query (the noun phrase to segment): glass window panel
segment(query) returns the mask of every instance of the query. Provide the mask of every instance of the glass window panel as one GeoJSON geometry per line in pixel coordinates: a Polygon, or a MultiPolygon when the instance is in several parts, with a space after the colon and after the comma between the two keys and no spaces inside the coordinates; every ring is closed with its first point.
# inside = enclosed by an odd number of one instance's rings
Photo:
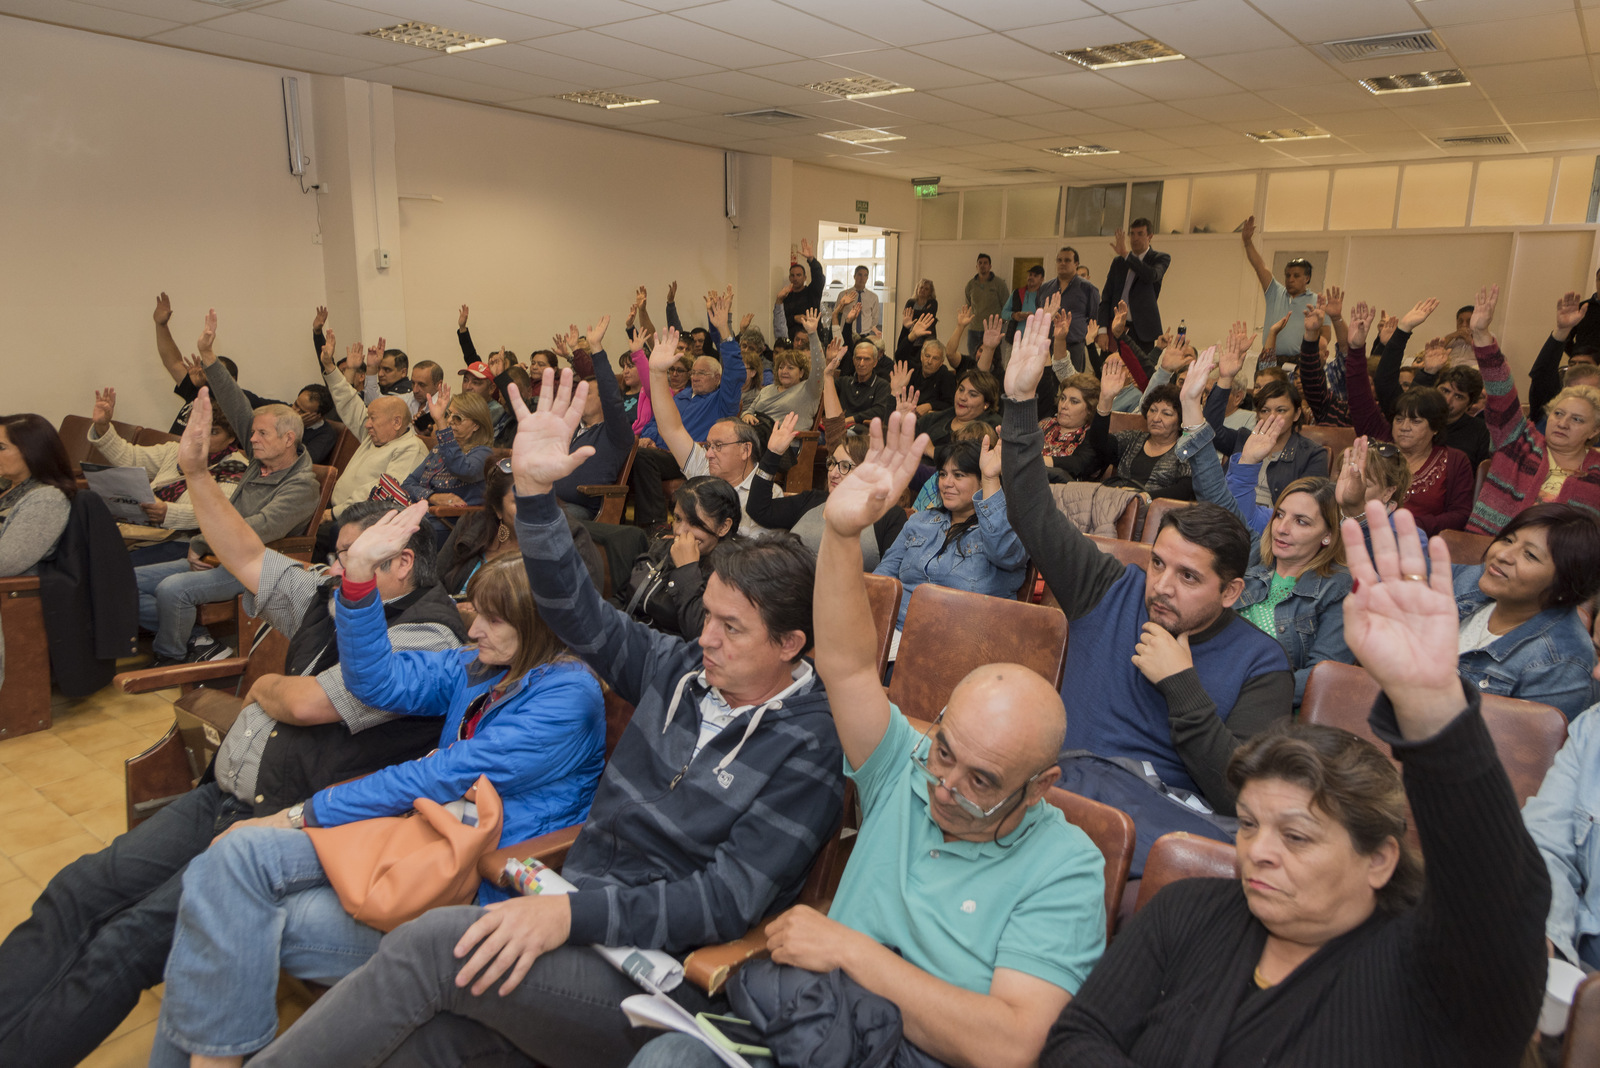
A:
{"type": "Polygon", "coordinates": [[[1551,221],[1555,223],[1582,223],[1594,221],[1589,217],[1589,206],[1595,178],[1597,157],[1592,155],[1562,157],[1559,161],[1556,196],[1551,221]]]}
{"type": "Polygon", "coordinates": [[[1190,233],[1232,233],[1248,217],[1254,213],[1257,175],[1252,174],[1200,176],[1194,179],[1190,213],[1190,233]]]}
{"type": "Polygon", "coordinates": [[[1094,186],[1072,187],[1067,190],[1066,222],[1065,231],[1068,236],[1110,236],[1123,224],[1126,202],[1126,182],[1094,186]]]}
{"type": "Polygon", "coordinates": [[[922,200],[920,212],[920,240],[952,240],[957,239],[960,195],[956,192],[945,192],[935,197],[922,200]]]}
{"type": "Polygon", "coordinates": [[[1325,170],[1308,171],[1273,171],[1268,174],[1264,229],[1268,231],[1318,231],[1323,230],[1328,198],[1329,172],[1325,170]]]}
{"type": "Polygon", "coordinates": [[[962,195],[964,201],[962,231],[962,240],[974,240],[999,239],[1002,231],[1001,222],[1003,193],[1001,189],[966,190],[962,195]]]}
{"type": "Polygon", "coordinates": [[[1549,157],[1490,159],[1479,164],[1477,187],[1473,200],[1472,225],[1538,225],[1544,223],[1554,160],[1549,157]]]}
{"type": "Polygon", "coordinates": [[[1056,235],[1057,217],[1060,205],[1060,187],[1011,189],[1007,191],[1006,236],[1012,238],[1049,237],[1056,235]]]}
{"type": "Polygon", "coordinates": [[[876,258],[884,258],[886,253],[886,242],[884,238],[878,238],[875,243],[875,250],[874,254],[876,258]]]}
{"type": "Polygon", "coordinates": [[[1163,182],[1159,181],[1134,182],[1131,190],[1130,207],[1128,215],[1130,223],[1133,219],[1146,218],[1152,222],[1152,234],[1162,233],[1162,223],[1161,214],[1163,195],[1163,182]]]}
{"type": "Polygon", "coordinates": [[[1399,167],[1340,169],[1333,174],[1329,228],[1335,230],[1374,229],[1392,229],[1394,221],[1394,211],[1399,167]]]}
{"type": "Polygon", "coordinates": [[[1163,225],[1166,230],[1180,233],[1186,231],[1190,181],[1186,178],[1164,180],[1163,184],[1162,207],[1166,214],[1163,225]]]}
{"type": "Polygon", "coordinates": [[[1445,163],[1407,166],[1402,177],[1399,217],[1399,228],[1461,227],[1465,222],[1473,165],[1469,162],[1445,163]]]}

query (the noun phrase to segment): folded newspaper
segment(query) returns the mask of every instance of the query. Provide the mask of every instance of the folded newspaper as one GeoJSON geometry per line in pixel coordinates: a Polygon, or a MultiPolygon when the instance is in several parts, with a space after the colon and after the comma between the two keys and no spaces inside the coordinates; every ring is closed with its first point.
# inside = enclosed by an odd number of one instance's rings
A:
{"type": "MultiPolygon", "coordinates": [[[[683,968],[676,959],[659,950],[644,950],[633,947],[609,947],[594,945],[594,949],[611,964],[647,991],[624,999],[620,1005],[631,1024],[681,1032],[700,1039],[728,1068],[752,1068],[742,1056],[719,1045],[706,1034],[696,1017],[664,993],[683,982],[683,968]]],[[[573,893],[577,888],[537,858],[507,860],[504,871],[509,881],[523,895],[573,893]]]]}

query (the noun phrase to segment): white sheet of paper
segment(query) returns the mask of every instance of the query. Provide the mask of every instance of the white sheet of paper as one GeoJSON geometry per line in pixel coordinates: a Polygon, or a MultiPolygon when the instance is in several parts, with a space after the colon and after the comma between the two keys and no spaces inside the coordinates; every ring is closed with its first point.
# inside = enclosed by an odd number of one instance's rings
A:
{"type": "Polygon", "coordinates": [[[139,506],[140,502],[153,503],[156,499],[151,488],[148,475],[143,468],[129,467],[116,467],[98,471],[90,470],[83,472],[89,488],[103,499],[114,518],[122,522],[144,525],[149,523],[149,518],[139,506]]]}
{"type": "Polygon", "coordinates": [[[634,995],[622,1000],[621,1007],[632,1025],[677,1031],[697,1038],[716,1054],[721,1061],[730,1068],[751,1068],[750,1064],[741,1056],[716,1044],[701,1029],[695,1017],[671,999],[660,993],[634,995]]]}

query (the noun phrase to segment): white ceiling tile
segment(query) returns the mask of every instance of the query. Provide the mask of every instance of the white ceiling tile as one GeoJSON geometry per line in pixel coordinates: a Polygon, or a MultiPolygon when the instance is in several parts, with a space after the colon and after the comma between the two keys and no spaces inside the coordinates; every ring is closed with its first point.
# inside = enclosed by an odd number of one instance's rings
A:
{"type": "Polygon", "coordinates": [[[856,101],[822,98],[816,102],[793,109],[830,123],[832,128],[840,129],[858,126],[877,128],[888,128],[906,121],[904,116],[873,106],[873,101],[856,101]]]}
{"type": "Polygon", "coordinates": [[[1000,73],[1011,79],[1056,74],[1066,61],[999,34],[985,34],[966,39],[919,46],[911,50],[921,55],[990,76],[1000,73]]]}
{"type": "Polygon", "coordinates": [[[1241,0],[1190,0],[1188,2],[1124,13],[1121,18],[1137,29],[1192,57],[1202,57],[1242,51],[1292,47],[1295,41],[1241,0]]]}
{"type": "Polygon", "coordinates": [[[152,36],[149,40],[212,54],[250,60],[295,70],[328,74],[350,74],[369,66],[367,62],[315,51],[210,30],[201,25],[181,27],[152,36]]]}
{"type": "MultiPolygon", "coordinates": [[[[1109,132],[1129,129],[1127,125],[1086,112],[1078,111],[1063,111],[1025,117],[1027,124],[1060,136],[1071,138],[1090,139],[1109,132]]],[[[1194,121],[1185,116],[1186,121],[1194,121]]]]}
{"type": "MultiPolygon", "coordinates": [[[[1288,48],[1210,56],[1202,62],[1205,67],[1242,87],[1253,91],[1284,90],[1290,99],[1285,101],[1285,106],[1292,106],[1294,97],[1299,89],[1309,84],[1347,83],[1350,79],[1342,72],[1334,70],[1320,56],[1305,47],[1288,48]]],[[[1178,64],[1158,64],[1154,69],[1173,66],[1178,64]]]]}
{"type": "Polygon", "coordinates": [[[1584,45],[1575,13],[1569,9],[1564,13],[1448,27],[1438,30],[1437,34],[1455,59],[1464,65],[1535,61],[1584,53],[1584,45]]]}
{"type": "Polygon", "coordinates": [[[1045,25],[1007,31],[1006,36],[1046,52],[1051,52],[1112,44],[1140,38],[1140,34],[1125,22],[1105,14],[1056,22],[1053,9],[1051,15],[1052,21],[1045,25]]]}
{"type": "Polygon", "coordinates": [[[746,99],[708,91],[673,81],[630,82],[616,87],[616,91],[639,98],[652,98],[710,115],[721,115],[732,112],[755,110],[746,99]]]}
{"type": "Polygon", "coordinates": [[[1497,109],[1506,121],[1513,124],[1579,120],[1590,119],[1600,112],[1600,94],[1589,92],[1549,94],[1536,97],[1522,97],[1501,101],[1497,109]]]}
{"type": "Polygon", "coordinates": [[[1271,97],[1246,93],[1197,99],[1176,98],[1173,102],[1179,109],[1211,122],[1247,121],[1274,124],[1293,120],[1293,114],[1272,101],[1271,97]]]}
{"type": "MultiPolygon", "coordinates": [[[[1415,106],[1397,107],[1393,110],[1414,127],[1427,132],[1436,127],[1498,124],[1500,120],[1496,109],[1486,101],[1465,99],[1445,100],[1419,100],[1415,106]]],[[[1420,94],[1426,98],[1432,94],[1420,94]]]]}
{"type": "Polygon", "coordinates": [[[919,150],[923,147],[946,147],[967,145],[983,141],[983,135],[969,133],[941,125],[925,123],[896,126],[895,132],[901,134],[907,138],[908,151],[919,150]]]}
{"type": "Polygon", "coordinates": [[[797,7],[839,26],[845,42],[852,36],[872,38],[865,42],[855,42],[858,47],[877,47],[879,42],[897,46],[912,45],[971,36],[983,32],[985,28],[981,21],[973,21],[919,0],[873,0],[865,3],[860,0],[807,0],[797,7]]]}
{"type": "Polygon", "coordinates": [[[1342,139],[1352,147],[1365,152],[1415,151],[1423,155],[1433,156],[1439,150],[1419,132],[1390,132],[1355,134],[1347,136],[1342,139]]]}
{"type": "Polygon", "coordinates": [[[1037,137],[1040,129],[1016,120],[1000,117],[988,117],[981,119],[963,120],[946,123],[953,129],[984,135],[995,141],[1019,139],[1037,137]]]}
{"type": "Polygon", "coordinates": [[[938,90],[933,95],[998,115],[1028,115],[1061,110],[1062,104],[1032,94],[1005,83],[992,82],[984,84],[938,90]]]}
{"type": "Polygon", "coordinates": [[[1354,133],[1366,133],[1403,131],[1414,128],[1403,112],[1370,108],[1362,111],[1336,112],[1313,112],[1308,114],[1318,127],[1338,136],[1354,133]]]}
{"type": "Polygon", "coordinates": [[[1305,0],[1251,0],[1254,7],[1302,42],[1311,43],[1409,31],[1424,28],[1419,8],[1406,0],[1341,0],[1337,3],[1316,3],[1305,0]]]}
{"type": "Polygon", "coordinates": [[[606,37],[592,30],[579,30],[540,39],[527,47],[598,66],[605,66],[657,79],[670,79],[715,72],[718,66],[697,59],[606,37]]]}
{"type": "MultiPolygon", "coordinates": [[[[940,7],[960,14],[990,30],[1004,31],[1022,29],[1036,25],[1041,15],[1041,7],[1037,0],[933,0],[940,7]]],[[[1100,14],[1099,10],[1083,0],[1053,0],[1049,5],[1048,16],[1052,21],[1094,17],[1100,14]]]]}
{"type": "MultiPolygon", "coordinates": [[[[279,43],[345,57],[371,65],[396,65],[439,54],[430,50],[364,36],[360,34],[324,28],[247,11],[228,14],[204,23],[206,29],[248,37],[261,41],[279,43]]],[[[271,13],[273,7],[261,9],[271,13]]]]}
{"type": "Polygon", "coordinates": [[[714,57],[718,65],[743,68],[762,64],[781,63],[797,58],[793,53],[735,36],[671,15],[662,14],[606,25],[595,32],[648,47],[698,57],[714,57]]]}
{"type": "Polygon", "coordinates": [[[985,112],[951,100],[943,99],[931,93],[918,92],[880,98],[876,98],[878,106],[887,111],[915,120],[927,122],[943,122],[987,117],[985,112]]]}
{"type": "MultiPolygon", "coordinates": [[[[88,6],[174,22],[181,24],[193,24],[226,13],[228,9],[198,0],[84,0],[88,6]]],[[[67,7],[77,7],[70,3],[67,7]]]]}
{"type": "Polygon", "coordinates": [[[1416,11],[1433,27],[1444,27],[1469,23],[1477,23],[1544,14],[1570,13],[1573,6],[1570,0],[1519,0],[1514,4],[1505,3],[1501,0],[1428,0],[1416,11]]]}
{"type": "Polygon", "coordinates": [[[841,28],[771,0],[722,0],[679,12],[679,16],[753,41],[782,42],[789,51],[812,57],[825,57],[835,53],[871,47],[841,28]]]}
{"type": "MultiPolygon", "coordinates": [[[[369,9],[327,0],[277,0],[273,4],[251,8],[250,13],[351,34],[360,34],[383,25],[382,15],[369,9]]],[[[555,31],[567,28],[552,24],[555,31]]]]}
{"type": "Polygon", "coordinates": [[[1162,103],[1148,102],[1146,103],[1092,109],[1094,114],[1106,119],[1136,129],[1179,125],[1191,117],[1178,109],[1162,103]]]}
{"type": "Polygon", "coordinates": [[[855,76],[858,72],[842,63],[811,59],[795,59],[791,56],[788,61],[762,65],[740,64],[735,68],[755,76],[793,87],[800,87],[813,83],[855,76]]]}
{"type": "Polygon", "coordinates": [[[1148,102],[1149,98],[1127,86],[1121,85],[1097,73],[1081,70],[1075,73],[1063,73],[1040,78],[1024,78],[1014,80],[1010,83],[1020,89],[1074,108],[1094,108],[1148,102]]]}
{"type": "Polygon", "coordinates": [[[744,72],[725,71],[679,79],[685,85],[747,100],[749,109],[771,106],[790,107],[813,103],[823,97],[816,92],[758,77],[744,72]]]}
{"type": "MultiPolygon", "coordinates": [[[[515,11],[466,0],[358,0],[348,6],[375,13],[371,29],[411,20],[417,20],[484,37],[499,37],[513,42],[535,38],[563,30],[577,21],[571,17],[529,17],[533,12],[515,11]]],[[[636,9],[638,14],[647,14],[643,9],[636,9]]]]}
{"type": "Polygon", "coordinates": [[[519,44],[510,44],[474,51],[471,55],[473,62],[519,71],[585,88],[596,89],[611,89],[624,84],[641,81],[641,74],[592,63],[519,44]]]}
{"type": "Polygon", "coordinates": [[[1278,100],[1285,106],[1298,113],[1305,114],[1317,111],[1345,111],[1363,109],[1381,108],[1380,100],[1353,82],[1306,86],[1289,93],[1263,93],[1270,99],[1278,100]]]}
{"type": "Polygon", "coordinates": [[[565,80],[543,77],[511,69],[473,61],[462,55],[443,55],[401,65],[404,69],[512,91],[518,96],[556,95],[587,87],[565,80]]]}
{"type": "Polygon", "coordinates": [[[526,95],[515,90],[472,82],[409,67],[388,67],[377,73],[359,75],[365,79],[385,83],[396,87],[461,99],[495,103],[506,103],[526,95]]]}
{"type": "Polygon", "coordinates": [[[1180,147],[1195,148],[1234,146],[1244,139],[1244,134],[1212,124],[1196,123],[1184,126],[1151,130],[1152,134],[1180,147]]]}
{"type": "Polygon", "coordinates": [[[1527,123],[1515,125],[1512,131],[1530,148],[1537,146],[1546,147],[1576,147],[1591,148],[1600,143],[1600,119],[1592,119],[1543,123],[1527,123]]]}
{"type": "Polygon", "coordinates": [[[158,18],[79,3],[74,0],[0,0],[0,15],[15,15],[99,33],[113,33],[121,37],[144,37],[166,30],[171,30],[195,20],[158,18]]]}
{"type": "MultiPolygon", "coordinates": [[[[645,6],[623,0],[583,0],[580,4],[568,0],[480,0],[478,6],[492,7],[547,21],[585,28],[646,16],[662,7],[658,3],[645,6]]],[[[394,0],[356,0],[361,3],[376,6],[394,0]]],[[[436,0],[419,0],[430,8],[436,5],[436,0]]],[[[455,2],[472,2],[472,0],[455,0],[455,2]]]]}
{"type": "Polygon", "coordinates": [[[574,103],[556,98],[558,97],[537,97],[507,101],[505,106],[557,118],[566,119],[582,123],[619,128],[629,122],[641,122],[640,109],[620,109],[612,110],[574,103]]]}
{"type": "Polygon", "coordinates": [[[900,49],[855,54],[837,58],[835,62],[851,71],[888,79],[899,84],[912,86],[919,91],[982,83],[988,80],[985,75],[969,71],[900,49]]]}
{"type": "Polygon", "coordinates": [[[1204,97],[1217,97],[1239,93],[1240,86],[1192,61],[1186,60],[1113,69],[1098,73],[1113,83],[1122,85],[1157,100],[1173,100],[1204,97]]]}

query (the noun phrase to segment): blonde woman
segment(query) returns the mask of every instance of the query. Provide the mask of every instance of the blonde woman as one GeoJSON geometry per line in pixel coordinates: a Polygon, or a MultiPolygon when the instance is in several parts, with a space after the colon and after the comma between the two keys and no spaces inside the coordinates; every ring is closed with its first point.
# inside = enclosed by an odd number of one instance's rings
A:
{"type": "MultiPolygon", "coordinates": [[[[448,386],[441,384],[439,391],[428,398],[428,407],[438,429],[435,447],[404,481],[402,488],[411,501],[422,501],[441,506],[474,506],[483,504],[484,468],[493,448],[493,421],[485,397],[467,392],[452,398],[448,386]]],[[[440,545],[449,535],[450,527],[437,517],[429,515],[428,522],[440,545]]]]}

